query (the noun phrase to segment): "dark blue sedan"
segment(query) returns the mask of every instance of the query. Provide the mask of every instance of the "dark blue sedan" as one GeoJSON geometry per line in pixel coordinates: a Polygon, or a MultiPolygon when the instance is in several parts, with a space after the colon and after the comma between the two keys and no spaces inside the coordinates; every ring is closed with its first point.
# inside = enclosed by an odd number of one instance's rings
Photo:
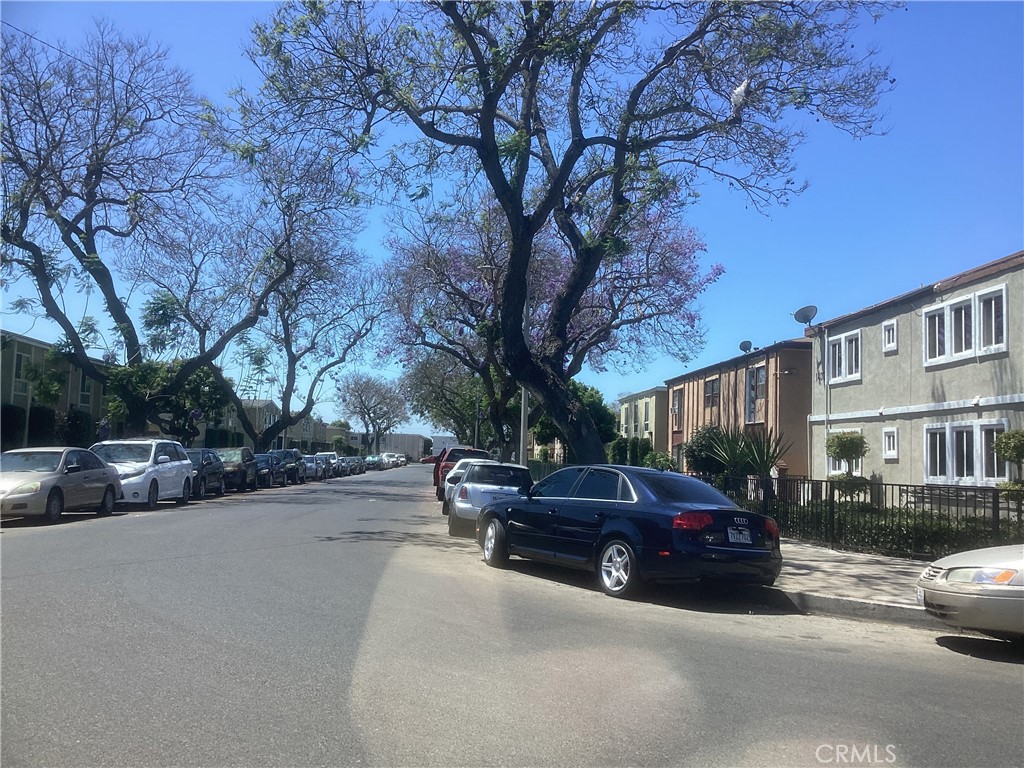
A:
{"type": "Polygon", "coordinates": [[[503,567],[510,554],[596,572],[601,589],[611,596],[626,596],[638,590],[644,582],[691,582],[709,579],[772,585],[782,568],[778,525],[772,518],[743,510],[721,493],[701,481],[675,473],[636,467],[600,465],[583,465],[564,468],[539,481],[516,498],[497,501],[482,507],[477,520],[477,538],[489,566],[503,567]]]}

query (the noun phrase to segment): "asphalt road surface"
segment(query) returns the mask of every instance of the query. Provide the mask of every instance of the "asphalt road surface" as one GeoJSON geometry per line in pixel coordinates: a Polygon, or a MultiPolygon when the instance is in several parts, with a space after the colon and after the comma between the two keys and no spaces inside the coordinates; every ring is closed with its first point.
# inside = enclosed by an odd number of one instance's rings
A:
{"type": "Polygon", "coordinates": [[[507,571],[485,567],[473,540],[450,538],[430,486],[430,467],[412,466],[366,475],[146,511],[119,508],[111,519],[72,514],[54,526],[7,520],[0,535],[2,682],[0,760],[5,768],[17,766],[939,766],[1024,766],[1024,659],[1003,643],[927,630],[783,613],[760,604],[757,590],[656,589],[637,602],[602,596],[589,576],[515,560],[507,571]]]}

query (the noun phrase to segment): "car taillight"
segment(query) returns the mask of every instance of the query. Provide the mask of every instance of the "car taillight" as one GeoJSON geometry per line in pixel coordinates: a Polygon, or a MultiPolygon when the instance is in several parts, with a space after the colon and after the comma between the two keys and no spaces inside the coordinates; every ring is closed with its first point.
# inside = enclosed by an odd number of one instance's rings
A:
{"type": "Polygon", "coordinates": [[[468,493],[467,488],[464,486],[460,488],[458,496],[459,500],[468,500],[468,493]]]}
{"type": "Polygon", "coordinates": [[[768,536],[775,539],[779,538],[780,532],[779,526],[775,520],[770,517],[766,519],[764,526],[768,536]]]}
{"type": "Polygon", "coordinates": [[[713,524],[713,518],[709,513],[703,512],[684,512],[676,515],[673,521],[673,528],[677,529],[693,531],[699,531],[713,524]]]}

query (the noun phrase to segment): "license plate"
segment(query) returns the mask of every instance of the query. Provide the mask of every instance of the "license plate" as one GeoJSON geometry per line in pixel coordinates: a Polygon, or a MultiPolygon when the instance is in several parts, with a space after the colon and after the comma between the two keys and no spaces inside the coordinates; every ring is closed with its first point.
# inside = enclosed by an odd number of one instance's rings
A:
{"type": "Polygon", "coordinates": [[[750,531],[746,528],[729,527],[728,530],[728,539],[730,543],[743,544],[751,544],[752,542],[750,531]]]}

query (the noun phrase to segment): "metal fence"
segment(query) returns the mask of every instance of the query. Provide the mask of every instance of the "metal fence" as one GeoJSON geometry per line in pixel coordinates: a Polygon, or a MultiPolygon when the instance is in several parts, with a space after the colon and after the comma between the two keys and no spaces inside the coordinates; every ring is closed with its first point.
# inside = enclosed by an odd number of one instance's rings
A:
{"type": "Polygon", "coordinates": [[[1024,542],[1024,524],[1020,502],[1007,501],[997,488],[935,485],[902,485],[873,482],[865,478],[814,480],[804,478],[702,477],[747,510],[768,514],[776,519],[784,536],[827,545],[833,548],[909,557],[932,558],[953,552],[988,546],[1024,542]]]}

